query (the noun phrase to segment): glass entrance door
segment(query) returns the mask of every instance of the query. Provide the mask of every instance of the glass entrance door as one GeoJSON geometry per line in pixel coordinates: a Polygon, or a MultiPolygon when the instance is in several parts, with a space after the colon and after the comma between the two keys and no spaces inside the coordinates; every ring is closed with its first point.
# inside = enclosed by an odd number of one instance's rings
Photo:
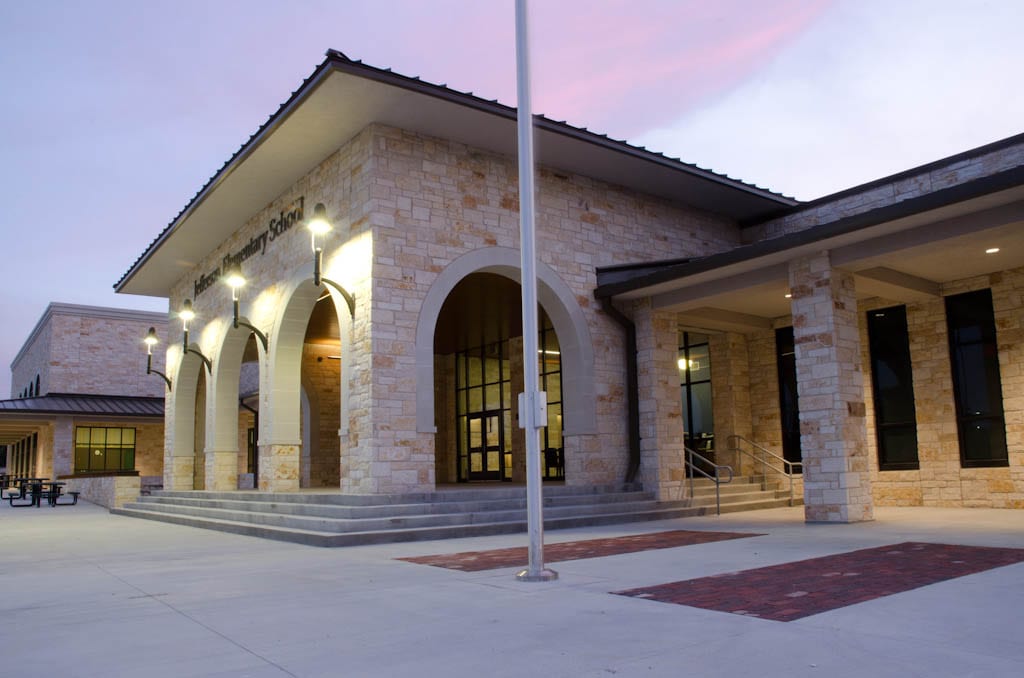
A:
{"type": "Polygon", "coordinates": [[[469,415],[469,443],[468,447],[469,467],[468,479],[471,481],[498,480],[502,478],[504,435],[500,410],[469,415]]]}

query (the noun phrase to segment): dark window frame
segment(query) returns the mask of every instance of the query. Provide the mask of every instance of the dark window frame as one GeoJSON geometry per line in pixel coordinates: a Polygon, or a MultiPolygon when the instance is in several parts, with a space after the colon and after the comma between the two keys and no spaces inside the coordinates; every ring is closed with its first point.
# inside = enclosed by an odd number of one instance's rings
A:
{"type": "Polygon", "coordinates": [[[680,383],[681,399],[684,405],[682,414],[685,445],[711,460],[715,450],[713,393],[711,364],[710,337],[705,334],[682,331],[679,338],[678,358],[685,367],[680,367],[680,383]],[[710,413],[711,431],[696,431],[694,409],[694,388],[706,384],[711,392],[710,413]],[[705,357],[708,363],[706,371],[707,376],[703,378],[693,379],[691,367],[695,352],[705,357]],[[699,433],[701,437],[693,438],[694,433],[699,433]]]}
{"type": "Polygon", "coordinates": [[[950,362],[957,423],[961,468],[1008,467],[1009,463],[997,336],[991,290],[985,289],[947,296],[945,302],[950,362]],[[980,430],[983,424],[991,425],[995,437],[989,439],[989,448],[995,448],[996,454],[985,457],[972,456],[968,433],[972,424],[980,430]],[[977,406],[979,391],[998,396],[990,399],[988,411],[965,412],[967,398],[971,398],[977,406]],[[973,347],[980,347],[983,369],[967,370],[966,352],[973,347]],[[971,330],[976,330],[979,336],[970,337],[971,330]]]}
{"type": "Polygon", "coordinates": [[[138,430],[134,427],[75,426],[74,448],[75,452],[72,461],[74,473],[106,471],[128,471],[135,470],[137,452],[138,430]],[[104,430],[104,440],[101,450],[92,440],[94,431],[104,430]],[[118,455],[118,463],[117,468],[107,468],[107,455],[116,451],[118,455]],[[109,436],[108,432],[113,430],[118,431],[121,442],[108,445],[109,436]],[[130,448],[123,443],[125,431],[131,431],[132,442],[130,448]],[[88,431],[89,443],[84,443],[79,440],[81,431],[88,431]],[[130,450],[131,465],[125,463],[125,450],[130,450]],[[85,466],[80,464],[83,452],[89,461],[85,466]],[[95,457],[102,457],[102,462],[98,467],[94,465],[95,457]]]}
{"type": "Polygon", "coordinates": [[[867,313],[867,323],[872,391],[875,417],[874,423],[879,471],[916,470],[920,468],[915,396],[913,387],[912,366],[909,344],[909,336],[905,305],[872,310],[867,313]],[[891,439],[886,434],[893,432],[912,433],[913,460],[893,461],[889,458],[897,454],[896,450],[890,450],[887,442],[891,439]],[[890,412],[886,412],[886,392],[899,391],[899,397],[909,399],[909,417],[894,418],[890,412]],[[880,381],[883,369],[893,377],[902,378],[898,385],[885,385],[880,381]],[[893,334],[894,330],[900,335],[894,340],[893,334]]]}

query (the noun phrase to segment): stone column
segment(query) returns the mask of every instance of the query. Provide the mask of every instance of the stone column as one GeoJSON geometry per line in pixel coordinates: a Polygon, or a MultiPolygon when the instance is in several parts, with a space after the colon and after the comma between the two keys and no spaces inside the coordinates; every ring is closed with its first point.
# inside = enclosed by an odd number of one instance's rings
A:
{"type": "Polygon", "coordinates": [[[805,519],[810,522],[853,522],[873,520],[873,510],[868,459],[863,379],[860,363],[860,343],[854,281],[851,274],[832,268],[828,252],[823,252],[790,262],[789,272],[792,302],[804,477],[805,519]]]}
{"type": "Polygon", "coordinates": [[[164,485],[164,489],[180,491],[180,490],[193,490],[194,464],[194,456],[178,456],[165,453],[164,485]]]}
{"type": "Polygon", "coordinates": [[[654,311],[647,299],[634,305],[634,322],[636,326],[641,454],[640,477],[646,490],[655,490],[658,500],[675,500],[681,498],[685,479],[683,452],[683,432],[678,364],[677,325],[674,313],[654,311]]]}
{"type": "Polygon", "coordinates": [[[300,445],[278,444],[260,445],[259,485],[260,490],[270,492],[295,492],[300,489],[299,476],[299,465],[300,445]]]}
{"type": "Polygon", "coordinates": [[[205,490],[229,491],[238,489],[238,449],[213,451],[207,450],[205,456],[205,490]]]}
{"type": "Polygon", "coordinates": [[[74,420],[70,417],[57,417],[53,425],[53,455],[52,472],[54,478],[61,475],[69,475],[73,473],[73,459],[75,446],[74,431],[74,420]]]}

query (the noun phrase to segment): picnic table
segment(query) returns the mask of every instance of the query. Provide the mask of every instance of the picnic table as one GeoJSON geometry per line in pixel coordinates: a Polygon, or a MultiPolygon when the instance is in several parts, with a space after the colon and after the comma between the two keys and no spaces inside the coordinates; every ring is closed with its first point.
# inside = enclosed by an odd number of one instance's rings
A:
{"type": "Polygon", "coordinates": [[[0,491],[0,499],[6,498],[12,507],[41,506],[42,500],[46,499],[48,505],[52,507],[60,505],[73,505],[77,503],[79,492],[70,492],[66,495],[62,491],[67,482],[62,481],[55,481],[39,478],[14,478],[11,487],[7,487],[7,497],[0,491]],[[60,496],[69,496],[73,499],[69,502],[59,502],[60,496]],[[18,488],[14,490],[14,484],[18,484],[18,488]],[[14,502],[19,499],[19,503],[14,502]]]}

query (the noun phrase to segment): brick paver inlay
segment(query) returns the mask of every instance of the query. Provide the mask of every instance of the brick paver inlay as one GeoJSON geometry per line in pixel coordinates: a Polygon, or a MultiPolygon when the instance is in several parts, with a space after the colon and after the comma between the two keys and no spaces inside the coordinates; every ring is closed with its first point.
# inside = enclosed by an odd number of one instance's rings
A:
{"type": "MultiPolygon", "coordinates": [[[[754,533],[740,533],[676,530],[656,533],[551,544],[544,545],[544,555],[547,563],[630,553],[721,541],[762,535],[754,533]]],[[[501,549],[404,558],[398,560],[464,571],[480,571],[505,567],[524,566],[528,563],[528,551],[527,546],[501,549]]]]}
{"type": "Polygon", "coordinates": [[[910,542],[737,572],[616,592],[617,594],[781,621],[790,621],[831,610],[998,567],[1024,562],[1024,549],[996,548],[910,542]]]}

